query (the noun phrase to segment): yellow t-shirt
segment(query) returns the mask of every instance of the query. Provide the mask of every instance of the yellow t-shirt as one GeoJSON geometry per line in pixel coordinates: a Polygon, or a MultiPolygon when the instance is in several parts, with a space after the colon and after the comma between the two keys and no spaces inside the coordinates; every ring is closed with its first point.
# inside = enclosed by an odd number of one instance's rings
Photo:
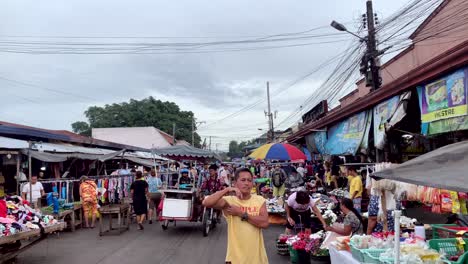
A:
{"type": "Polygon", "coordinates": [[[350,195],[352,196],[356,191],[358,192],[356,196],[354,197],[357,198],[362,197],[363,187],[362,181],[360,176],[353,176],[350,183],[350,195]]]}
{"type": "Polygon", "coordinates": [[[325,173],[326,179],[326,185],[329,186],[331,185],[332,178],[331,171],[325,173]]]}
{"type": "MultiPolygon", "coordinates": [[[[225,216],[228,225],[227,227],[228,231],[227,248],[226,262],[230,262],[233,264],[267,264],[268,260],[265,249],[262,231],[261,229],[251,224],[246,221],[242,221],[240,217],[228,215],[225,216]]],[[[251,215],[255,216],[259,215],[261,207],[265,203],[265,199],[261,196],[253,194],[249,200],[241,200],[234,196],[227,196],[223,197],[227,202],[228,204],[241,207],[243,211],[251,215]]]]}

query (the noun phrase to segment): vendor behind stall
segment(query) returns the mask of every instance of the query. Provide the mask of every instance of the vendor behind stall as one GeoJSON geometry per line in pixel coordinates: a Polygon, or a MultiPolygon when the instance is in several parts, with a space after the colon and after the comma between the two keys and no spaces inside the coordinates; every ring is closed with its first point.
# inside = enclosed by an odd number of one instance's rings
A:
{"type": "Polygon", "coordinates": [[[304,191],[298,191],[289,196],[285,208],[287,215],[287,220],[288,222],[286,226],[286,234],[290,234],[292,230],[296,224],[302,224],[306,231],[310,233],[311,229],[312,220],[310,211],[311,209],[323,225],[326,226],[325,222],[320,211],[315,204],[311,197],[304,191]]]}
{"type": "Polygon", "coordinates": [[[179,186],[182,185],[192,184],[192,180],[189,176],[189,170],[187,169],[182,169],[180,170],[181,176],[178,182],[179,186]]]}
{"type": "Polygon", "coordinates": [[[292,168],[290,173],[287,179],[286,180],[286,187],[292,189],[302,186],[304,186],[304,181],[302,177],[300,175],[295,168],[292,168]]]}
{"type": "Polygon", "coordinates": [[[363,222],[362,218],[360,214],[354,207],[353,200],[346,198],[341,201],[340,206],[341,211],[345,215],[343,225],[343,229],[335,226],[326,226],[324,230],[334,232],[342,236],[348,236],[356,234],[362,234],[364,229],[363,222]]]}
{"type": "Polygon", "coordinates": [[[354,205],[354,207],[360,214],[361,212],[361,208],[363,189],[363,185],[362,181],[361,176],[357,174],[357,169],[353,166],[348,166],[347,169],[348,178],[350,182],[349,183],[350,188],[349,193],[354,205]]]}

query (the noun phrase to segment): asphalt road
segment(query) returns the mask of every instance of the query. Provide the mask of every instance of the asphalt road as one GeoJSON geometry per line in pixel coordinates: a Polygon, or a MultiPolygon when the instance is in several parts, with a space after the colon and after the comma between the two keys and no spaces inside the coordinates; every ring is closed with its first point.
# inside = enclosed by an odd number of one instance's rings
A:
{"type": "MultiPolygon", "coordinates": [[[[202,237],[201,224],[182,222],[178,222],[176,227],[170,225],[168,231],[163,231],[158,223],[151,225],[145,224],[145,231],[138,231],[133,223],[130,230],[120,235],[111,235],[99,237],[97,229],[90,229],[78,230],[74,233],[65,232],[52,236],[32,247],[18,256],[15,263],[28,264],[90,264],[161,263],[168,264],[191,263],[214,264],[224,263],[226,248],[226,224],[221,224],[206,237],[202,237]]],[[[270,264],[289,263],[289,257],[280,256],[276,254],[275,238],[282,232],[283,228],[278,226],[271,226],[263,232],[270,264]]]]}

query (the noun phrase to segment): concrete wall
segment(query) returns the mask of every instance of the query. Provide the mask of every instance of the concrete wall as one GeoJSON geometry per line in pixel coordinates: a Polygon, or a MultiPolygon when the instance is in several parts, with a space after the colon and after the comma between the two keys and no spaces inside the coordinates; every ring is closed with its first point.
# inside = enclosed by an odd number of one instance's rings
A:
{"type": "Polygon", "coordinates": [[[153,127],[138,127],[128,128],[92,128],[92,137],[98,139],[124,144],[145,148],[153,148],[151,147],[160,148],[167,147],[171,146],[169,142],[162,136],[158,130],[153,127]]]}

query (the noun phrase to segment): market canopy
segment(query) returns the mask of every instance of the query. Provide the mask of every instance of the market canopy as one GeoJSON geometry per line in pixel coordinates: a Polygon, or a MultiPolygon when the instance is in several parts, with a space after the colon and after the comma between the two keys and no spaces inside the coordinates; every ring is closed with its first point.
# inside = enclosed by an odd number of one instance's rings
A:
{"type": "Polygon", "coordinates": [[[171,157],[186,158],[207,158],[220,159],[218,155],[214,152],[206,150],[200,149],[191,146],[179,145],[175,145],[177,146],[166,147],[168,148],[154,149],[153,151],[155,154],[165,156],[171,157]]]}
{"type": "Polygon", "coordinates": [[[114,158],[123,154],[126,150],[115,151],[108,154],[95,154],[73,153],[53,153],[34,151],[36,150],[21,149],[22,153],[25,155],[31,154],[31,157],[45,162],[63,162],[69,159],[75,158],[77,159],[94,160],[105,161],[114,158]]]}
{"type": "Polygon", "coordinates": [[[374,173],[372,177],[376,179],[387,179],[415,184],[418,185],[444,189],[460,192],[468,192],[468,179],[467,175],[468,167],[468,140],[443,147],[420,156],[402,164],[389,169],[374,173]]]}
{"type": "Polygon", "coordinates": [[[0,137],[0,148],[5,149],[22,149],[27,148],[29,147],[29,143],[27,141],[10,138],[4,137],[0,137]]]}
{"type": "Polygon", "coordinates": [[[294,146],[289,144],[283,143],[269,143],[271,144],[266,144],[258,148],[252,152],[249,156],[250,157],[257,160],[306,160],[307,158],[305,154],[300,150],[294,146]]]}

